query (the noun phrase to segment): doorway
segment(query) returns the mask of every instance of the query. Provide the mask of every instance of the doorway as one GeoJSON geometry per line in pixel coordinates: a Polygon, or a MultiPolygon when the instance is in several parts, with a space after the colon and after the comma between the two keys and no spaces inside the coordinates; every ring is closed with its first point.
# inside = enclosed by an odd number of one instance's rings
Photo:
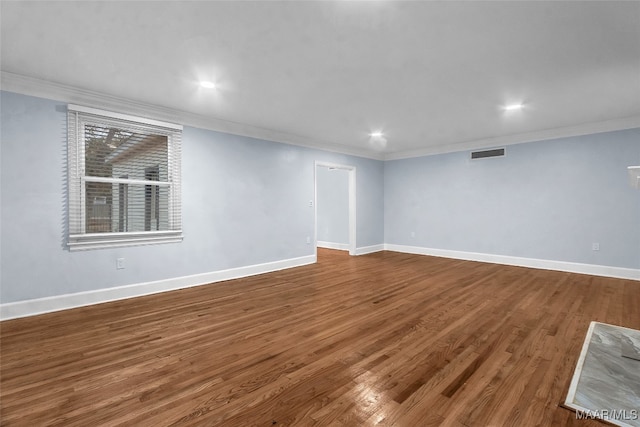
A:
{"type": "Polygon", "coordinates": [[[356,168],[353,166],[316,161],[314,178],[315,184],[315,255],[319,246],[334,249],[347,250],[351,256],[356,254],[356,168]]]}

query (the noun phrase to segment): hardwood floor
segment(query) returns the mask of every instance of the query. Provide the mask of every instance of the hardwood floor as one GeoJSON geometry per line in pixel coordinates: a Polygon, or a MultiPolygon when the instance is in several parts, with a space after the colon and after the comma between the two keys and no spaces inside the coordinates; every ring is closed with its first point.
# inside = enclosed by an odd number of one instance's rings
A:
{"type": "Polygon", "coordinates": [[[271,426],[275,425],[522,426],[598,426],[596,421],[575,420],[575,414],[557,405],[564,400],[589,322],[593,320],[640,329],[640,282],[387,252],[355,257],[331,250],[319,250],[318,264],[242,279],[33,317],[2,322],[0,389],[2,426],[180,425],[271,426]]]}

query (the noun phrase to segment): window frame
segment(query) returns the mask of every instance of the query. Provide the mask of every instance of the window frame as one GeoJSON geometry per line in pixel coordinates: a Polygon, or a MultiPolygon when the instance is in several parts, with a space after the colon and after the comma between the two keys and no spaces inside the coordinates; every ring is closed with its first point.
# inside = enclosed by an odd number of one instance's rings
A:
{"type": "Polygon", "coordinates": [[[68,236],[67,245],[70,251],[179,242],[183,240],[181,214],[181,139],[183,127],[180,125],[87,107],[69,104],[67,108],[68,112],[68,141],[67,145],[68,167],[68,236]],[[106,124],[124,130],[149,132],[167,137],[167,181],[155,181],[117,178],[85,177],[85,125],[103,126],[106,124]],[[168,222],[168,230],[158,231],[126,231],[91,233],[86,232],[86,182],[104,182],[112,184],[143,185],[154,188],[167,187],[169,193],[167,210],[168,222]]]}

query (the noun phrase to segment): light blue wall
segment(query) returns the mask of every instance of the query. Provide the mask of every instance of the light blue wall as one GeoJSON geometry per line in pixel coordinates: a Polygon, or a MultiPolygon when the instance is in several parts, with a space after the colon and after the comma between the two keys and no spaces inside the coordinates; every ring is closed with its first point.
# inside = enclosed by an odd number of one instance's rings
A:
{"type": "Polygon", "coordinates": [[[385,162],[385,243],[461,251],[640,269],[640,192],[628,185],[627,166],[640,164],[640,129],[629,130],[507,146],[507,157],[469,161],[469,152],[463,152],[385,162]],[[600,244],[600,251],[592,251],[593,242],[600,244]]]}
{"type": "Polygon", "coordinates": [[[383,244],[383,163],[378,161],[188,127],[183,132],[183,219],[184,239],[181,243],[74,252],[66,250],[66,103],[1,91],[1,112],[0,231],[0,302],[5,303],[184,276],[299,257],[314,254],[314,248],[306,243],[306,238],[314,233],[314,208],[307,205],[314,197],[314,174],[315,160],[357,166],[357,247],[383,244]],[[125,257],[125,270],[116,270],[116,258],[125,257]]]}
{"type": "Polygon", "coordinates": [[[0,302],[4,303],[166,279],[311,255],[315,249],[305,241],[314,234],[313,208],[307,204],[314,198],[314,161],[351,165],[357,168],[357,248],[386,243],[640,269],[640,192],[627,184],[626,166],[640,164],[640,129],[508,146],[506,158],[470,162],[467,152],[384,162],[188,127],[183,134],[183,225],[185,238],[182,243],[75,252],[66,250],[66,103],[1,92],[0,199],[0,302]],[[116,258],[125,257],[125,270],[115,270],[116,258]],[[601,244],[598,252],[591,251],[593,241],[601,244]]]}
{"type": "Polygon", "coordinates": [[[317,240],[327,242],[345,244],[349,244],[349,171],[344,169],[329,169],[328,167],[318,166],[316,171],[317,203],[317,240]]]}

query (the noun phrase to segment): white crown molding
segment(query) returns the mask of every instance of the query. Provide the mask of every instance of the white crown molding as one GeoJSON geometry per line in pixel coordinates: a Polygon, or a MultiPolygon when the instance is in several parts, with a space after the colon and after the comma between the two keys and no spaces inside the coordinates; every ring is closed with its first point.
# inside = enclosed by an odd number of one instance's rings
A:
{"type": "Polygon", "coordinates": [[[314,149],[379,160],[383,160],[383,154],[368,150],[313,140],[297,135],[216,118],[193,113],[145,103],[35,78],[0,70],[0,89],[6,91],[90,107],[143,117],[150,119],[177,123],[188,126],[259,139],[289,144],[314,149]]]}
{"type": "Polygon", "coordinates": [[[640,128],[640,114],[628,117],[571,126],[450,144],[432,146],[418,149],[384,153],[342,145],[313,140],[302,136],[206,116],[193,113],[145,103],[26,76],[5,71],[0,71],[0,89],[11,92],[108,110],[113,110],[123,113],[152,119],[178,123],[199,128],[326,151],[378,160],[395,160],[517,144],[636,128],[640,128]]]}
{"type": "Polygon", "coordinates": [[[315,263],[317,259],[315,255],[301,257],[205,273],[136,284],[54,296],[16,302],[0,304],[0,320],[7,320],[97,304],[191,287],[211,284],[217,282],[251,276],[315,263]]]}
{"type": "Polygon", "coordinates": [[[608,266],[559,261],[509,256],[440,249],[392,244],[384,244],[385,250],[405,253],[474,261],[515,266],[575,273],[607,277],[635,280],[640,281],[640,269],[636,269],[608,266]]]}
{"type": "Polygon", "coordinates": [[[384,160],[396,160],[441,154],[471,150],[482,149],[532,142],[585,135],[636,128],[640,128],[640,114],[634,116],[598,122],[587,123],[578,125],[531,132],[497,137],[445,145],[440,145],[413,150],[400,151],[392,153],[388,153],[384,156],[384,160]]]}

